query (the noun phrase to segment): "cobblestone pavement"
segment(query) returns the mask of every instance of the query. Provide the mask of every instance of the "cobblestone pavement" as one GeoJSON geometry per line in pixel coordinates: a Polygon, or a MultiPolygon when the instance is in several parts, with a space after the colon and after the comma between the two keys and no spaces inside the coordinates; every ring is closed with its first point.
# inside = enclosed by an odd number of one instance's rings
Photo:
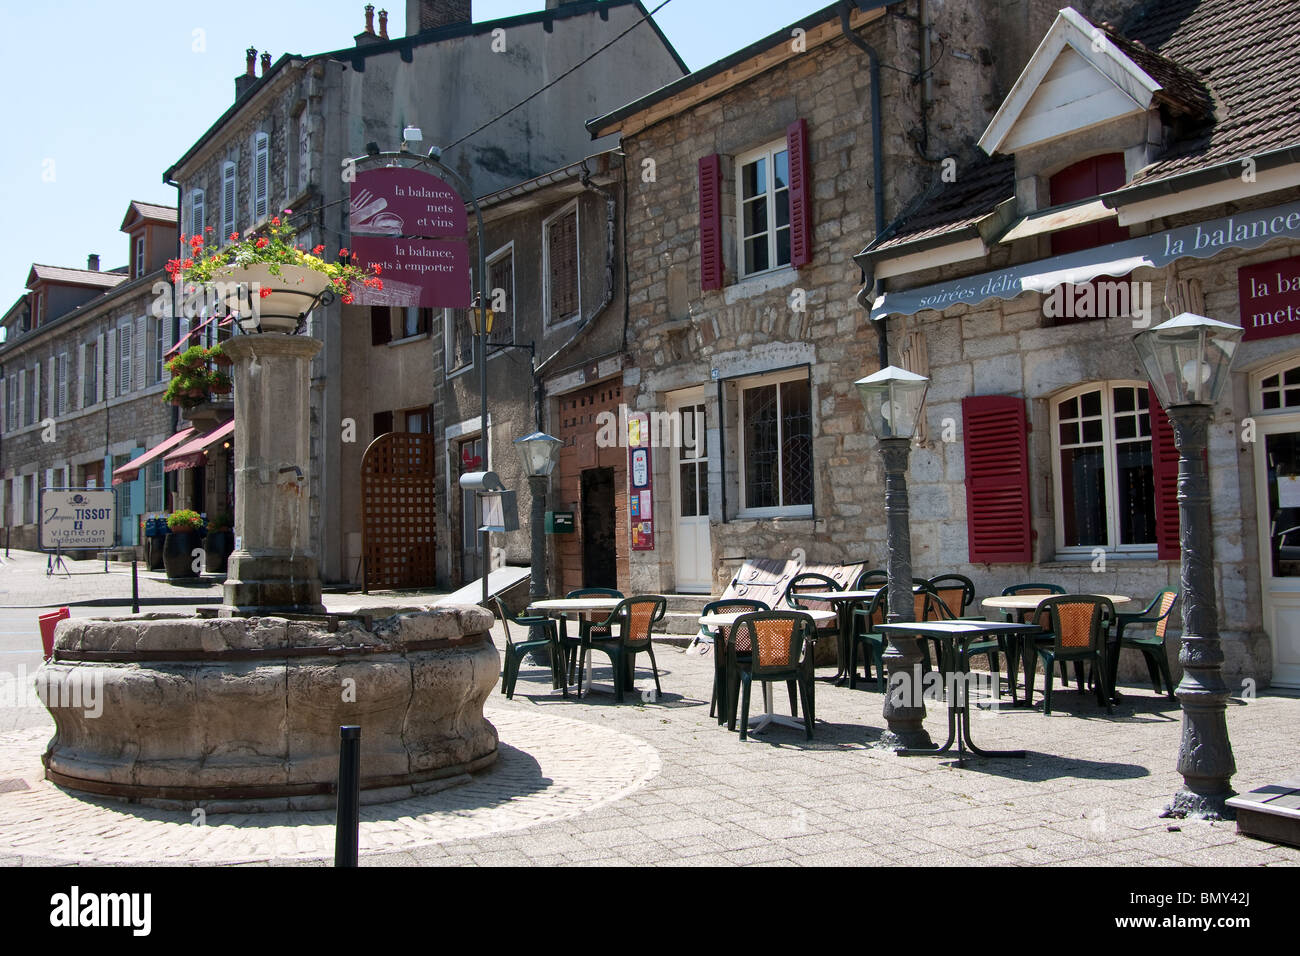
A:
{"type": "MultiPolygon", "coordinates": [[[[513,702],[495,692],[489,706],[504,743],[533,758],[539,768],[519,801],[501,802],[498,790],[486,808],[466,811],[475,829],[456,831],[468,821],[420,820],[438,800],[460,798],[479,782],[423,799],[419,812],[369,808],[363,827],[362,865],[949,864],[1031,864],[1176,866],[1299,865],[1300,851],[1236,836],[1234,824],[1160,820],[1158,813],[1182,781],[1174,769],[1180,733],[1179,705],[1141,686],[1121,687],[1127,698],[1110,717],[1077,688],[1058,692],[1054,715],[1008,708],[975,717],[971,734],[981,747],[1029,749],[1027,760],[968,758],[964,769],[949,757],[901,757],[874,747],[883,729],[881,694],[818,682],[815,739],[809,743],[800,731],[775,726],[743,743],[708,716],[713,660],[664,646],[657,650],[665,694],[652,702],[637,695],[620,705],[601,693],[579,701],[551,695],[548,671],[525,662],[513,702]],[[571,782],[588,777],[592,791],[571,782]]],[[[51,857],[175,861],[174,843],[157,841],[158,821],[115,814],[112,824],[87,822],[105,809],[63,798],[61,815],[38,820],[10,809],[19,802],[54,798],[19,790],[0,794],[0,863],[39,862],[45,832],[90,829],[98,857],[63,847],[51,857]]],[[[1293,775],[1300,698],[1266,694],[1252,701],[1231,700],[1227,720],[1238,767],[1234,785],[1244,791],[1293,775]]],[[[325,862],[315,820],[274,821],[249,815],[238,820],[228,844],[184,859],[325,862]]],[[[0,767],[21,763],[29,775],[50,724],[42,711],[0,710],[0,767]]],[[[936,742],[946,737],[946,713],[932,701],[925,725],[936,742]]],[[[649,672],[638,667],[638,689],[653,688],[649,672]]],[[[608,665],[597,667],[596,680],[610,680],[608,665]]],[[[777,690],[778,711],[789,706],[783,689],[777,690]]],[[[500,769],[515,772],[509,750],[500,769]]]]}

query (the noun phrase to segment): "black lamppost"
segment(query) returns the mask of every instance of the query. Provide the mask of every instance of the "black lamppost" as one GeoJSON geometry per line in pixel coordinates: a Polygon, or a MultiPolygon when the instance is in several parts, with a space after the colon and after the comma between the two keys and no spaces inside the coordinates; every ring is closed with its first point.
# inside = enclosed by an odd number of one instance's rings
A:
{"type": "Polygon", "coordinates": [[[530,603],[546,598],[548,594],[546,560],[545,516],[548,479],[558,463],[562,441],[539,431],[513,441],[518,448],[529,483],[532,500],[530,532],[531,540],[531,562],[530,603]]]}
{"type": "Polygon", "coordinates": [[[1178,491],[1180,529],[1183,632],[1179,659],[1184,672],[1176,693],[1183,710],[1181,742],[1177,767],[1185,782],[1161,816],[1219,819],[1232,815],[1224,803],[1233,793],[1229,782],[1236,769],[1226,725],[1226,702],[1230,694],[1221,674],[1223,661],[1213,574],[1213,545],[1207,468],[1204,456],[1213,409],[1228,381],[1233,356],[1244,330],[1240,328],[1188,312],[1134,336],[1134,343],[1157,397],[1169,415],[1179,456],[1178,491]]]}
{"type": "MultiPolygon", "coordinates": [[[[888,623],[911,622],[914,618],[908,495],[906,481],[911,442],[915,436],[930,379],[891,365],[856,382],[871,430],[880,444],[886,476],[885,509],[887,523],[888,623]]],[[[883,658],[889,675],[883,714],[888,728],[880,742],[894,750],[934,747],[922,723],[925,715],[919,676],[922,655],[916,636],[891,636],[883,658]]]]}

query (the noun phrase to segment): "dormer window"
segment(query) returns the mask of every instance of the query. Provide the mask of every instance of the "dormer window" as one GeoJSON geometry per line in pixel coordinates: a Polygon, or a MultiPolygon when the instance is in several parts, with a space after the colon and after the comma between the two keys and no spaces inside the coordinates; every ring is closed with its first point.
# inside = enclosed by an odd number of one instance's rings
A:
{"type": "MultiPolygon", "coordinates": [[[[1065,168],[1051,177],[1049,181],[1050,205],[1054,207],[1090,199],[1123,187],[1126,181],[1124,157],[1122,153],[1109,153],[1088,158],[1065,168]]],[[[1054,256],[1091,248],[1130,238],[1128,228],[1119,226],[1114,218],[1108,218],[1051,234],[1051,251],[1054,256]]]]}
{"type": "Polygon", "coordinates": [[[134,238],[133,265],[132,278],[137,278],[145,274],[146,268],[146,250],[145,235],[142,233],[134,238]]]}

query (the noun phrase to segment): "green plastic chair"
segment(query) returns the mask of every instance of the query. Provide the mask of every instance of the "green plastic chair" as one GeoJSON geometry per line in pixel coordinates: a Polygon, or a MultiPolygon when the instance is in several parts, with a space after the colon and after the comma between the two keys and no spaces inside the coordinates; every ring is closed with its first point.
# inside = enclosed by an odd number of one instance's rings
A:
{"type": "Polygon", "coordinates": [[[667,598],[656,595],[644,595],[623,599],[606,619],[589,629],[581,645],[578,667],[578,690],[580,695],[586,657],[589,652],[598,650],[609,656],[614,673],[616,702],[623,702],[625,686],[633,677],[636,652],[644,651],[649,653],[657,695],[662,693],[653,647],[652,627],[666,615],[667,598]],[[600,627],[611,635],[605,638],[598,637],[600,627]]]}
{"type": "Polygon", "coordinates": [[[1138,650],[1144,655],[1155,693],[1160,694],[1162,677],[1168,697],[1176,698],[1165,646],[1168,626],[1171,619],[1171,613],[1179,597],[1179,592],[1173,589],[1165,589],[1160,591],[1148,606],[1141,612],[1118,613],[1116,620],[1116,660],[1112,665],[1112,688],[1114,681],[1114,672],[1117,668],[1119,654],[1125,647],[1138,650]],[[1126,629],[1136,626],[1143,627],[1154,624],[1153,634],[1146,636],[1125,636],[1126,629]]]}
{"type": "MultiPolygon", "coordinates": [[[[715,716],[719,725],[724,724],[729,711],[727,695],[729,686],[728,663],[735,626],[724,626],[716,629],[713,635],[714,679],[709,715],[715,716]]],[[[733,598],[714,601],[705,605],[701,615],[742,611],[766,611],[770,609],[765,602],[752,599],[733,598]]],[[[734,648],[738,656],[748,656],[751,648],[734,648]]]]}
{"type": "MultiPolygon", "coordinates": [[[[1109,621],[1115,618],[1113,603],[1103,596],[1073,594],[1051,597],[1040,604],[1040,612],[1048,614],[1050,633],[1038,638],[1036,650],[1044,664],[1046,685],[1044,714],[1051,714],[1054,678],[1052,663],[1075,662],[1080,689],[1083,689],[1082,666],[1085,661],[1095,664],[1095,673],[1101,675],[1097,682],[1098,703],[1104,703],[1108,713],[1113,713],[1112,696],[1106,663],[1106,639],[1109,621]]],[[[1034,657],[1030,658],[1026,699],[1031,698],[1034,674],[1034,657]]]]}
{"type": "MultiPolygon", "coordinates": [[[[812,645],[815,638],[815,626],[810,616],[797,611],[760,611],[740,617],[733,627],[733,640],[729,667],[740,686],[732,688],[728,698],[735,704],[737,690],[741,690],[740,740],[748,739],[748,720],[753,680],[786,682],[790,693],[792,716],[798,717],[797,693],[803,704],[806,737],[811,741],[815,716],[814,679],[812,660],[812,645]],[[741,661],[733,648],[747,641],[753,650],[748,661],[741,661]]],[[[735,730],[736,715],[734,705],[730,715],[729,729],[735,730]]]]}
{"type": "MultiPolygon", "coordinates": [[[[1029,582],[1008,586],[1001,591],[1002,596],[1007,596],[1020,594],[1063,595],[1067,593],[1066,588],[1053,584],[1029,582]]],[[[1008,654],[1008,679],[1010,686],[1014,688],[1015,674],[1018,652],[1012,653],[1010,644],[1004,644],[1008,654]]],[[[1024,623],[1030,612],[1009,610],[1002,610],[1003,619],[1009,623],[1024,623]]],[[[1045,631],[1049,629],[1045,619],[1037,616],[1045,631]]],[[[1068,680],[1063,663],[1061,667],[1062,681],[1068,680]]],[[[1032,688],[1027,688],[1027,695],[1032,695],[1032,688]]]]}
{"type": "MultiPolygon", "coordinates": [[[[578,620],[579,632],[577,638],[569,638],[566,630],[560,638],[565,654],[569,684],[574,682],[574,673],[579,656],[582,643],[591,633],[593,627],[597,628],[595,636],[599,639],[608,638],[611,633],[610,629],[599,624],[582,615],[578,620]]],[[[566,594],[566,598],[573,599],[600,597],[610,597],[622,600],[625,596],[620,590],[600,587],[573,589],[566,594]]]]}
{"type": "Polygon", "coordinates": [[[851,590],[864,590],[887,585],[888,573],[886,569],[871,569],[860,572],[851,590]]]}
{"type": "Polygon", "coordinates": [[[850,657],[850,690],[857,687],[857,664],[859,647],[864,650],[864,680],[870,680],[869,667],[875,666],[877,691],[883,693],[886,689],[886,676],[883,659],[887,638],[874,628],[887,621],[888,591],[883,585],[866,609],[860,608],[854,612],[854,629],[850,657]]]}
{"type": "Polygon", "coordinates": [[[563,673],[556,623],[552,618],[541,616],[511,616],[500,599],[496,597],[495,602],[505,633],[506,643],[502,679],[502,693],[512,700],[522,659],[529,651],[544,647],[551,648],[552,688],[564,686],[564,696],[567,696],[567,685],[562,685],[563,673]],[[513,639],[510,627],[511,623],[528,629],[529,634],[535,626],[541,628],[545,638],[530,638],[517,642],[513,639]]]}

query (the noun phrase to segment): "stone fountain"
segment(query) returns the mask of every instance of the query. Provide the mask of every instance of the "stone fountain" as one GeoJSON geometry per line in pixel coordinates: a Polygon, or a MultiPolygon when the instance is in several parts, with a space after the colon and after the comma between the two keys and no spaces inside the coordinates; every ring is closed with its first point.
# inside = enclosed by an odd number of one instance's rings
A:
{"type": "Polygon", "coordinates": [[[131,618],[63,621],[56,632],[53,656],[37,676],[57,728],[44,757],[47,779],[65,788],[154,806],[224,810],[320,809],[334,807],[340,724],[362,727],[362,802],[384,802],[442,789],[497,759],[497,732],[482,712],[499,674],[499,657],[489,633],[494,617],[480,607],[393,608],[377,618],[324,615],[316,559],[310,552],[309,513],[308,377],[310,362],[322,344],[310,338],[267,333],[233,337],[223,348],[232,360],[235,383],[236,549],[230,559],[222,609],[211,618],[148,615],[131,618]],[[93,689],[100,707],[57,706],[87,700],[93,689]],[[85,688],[84,694],[49,694],[50,688],[85,688]]]}

